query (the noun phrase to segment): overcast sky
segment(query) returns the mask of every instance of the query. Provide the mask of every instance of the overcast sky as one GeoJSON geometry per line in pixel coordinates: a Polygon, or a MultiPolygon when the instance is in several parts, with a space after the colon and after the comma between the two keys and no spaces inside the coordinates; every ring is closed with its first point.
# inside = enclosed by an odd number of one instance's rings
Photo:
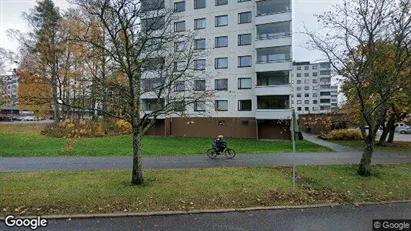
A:
{"type": "MultiPolygon", "coordinates": [[[[319,52],[307,51],[304,47],[304,45],[307,41],[307,37],[298,33],[303,31],[303,26],[306,25],[311,30],[315,30],[318,26],[316,19],[313,15],[315,14],[319,14],[332,9],[332,4],[337,4],[342,2],[342,0],[294,0],[293,10],[294,40],[294,60],[299,61],[315,61],[322,58],[319,52]]],[[[35,6],[36,0],[0,0],[0,47],[12,50],[17,50],[18,44],[7,37],[6,30],[10,28],[17,29],[23,31],[27,31],[29,28],[26,23],[22,18],[22,13],[27,11],[35,6]]],[[[63,10],[68,8],[69,4],[64,0],[54,0],[55,4],[63,10]]],[[[215,0],[207,0],[211,2],[215,0]]]]}

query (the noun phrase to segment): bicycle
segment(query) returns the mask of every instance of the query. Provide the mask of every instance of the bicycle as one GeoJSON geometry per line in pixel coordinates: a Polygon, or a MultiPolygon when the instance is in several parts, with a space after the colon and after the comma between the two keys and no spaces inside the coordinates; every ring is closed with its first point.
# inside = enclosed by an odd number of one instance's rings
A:
{"type": "Polygon", "coordinates": [[[217,147],[213,147],[209,149],[208,148],[206,155],[211,159],[216,159],[218,155],[222,155],[224,154],[227,159],[232,159],[236,156],[236,152],[233,149],[226,147],[221,151],[217,151],[216,148],[217,147]]]}

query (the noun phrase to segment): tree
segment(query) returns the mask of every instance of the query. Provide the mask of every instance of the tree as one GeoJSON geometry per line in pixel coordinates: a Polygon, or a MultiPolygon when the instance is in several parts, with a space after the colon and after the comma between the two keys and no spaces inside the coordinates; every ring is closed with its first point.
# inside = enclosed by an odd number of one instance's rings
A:
{"type": "Polygon", "coordinates": [[[410,81],[410,71],[407,67],[411,60],[410,46],[411,28],[410,7],[411,3],[407,0],[344,0],[343,5],[335,6],[335,11],[318,16],[318,21],[322,23],[325,33],[307,31],[307,35],[311,38],[310,44],[313,48],[322,52],[338,74],[345,78],[344,87],[349,88],[350,96],[359,103],[361,116],[360,120],[365,146],[357,174],[368,177],[371,173],[371,161],[375,143],[376,134],[385,117],[389,100],[405,85],[410,81]],[[365,126],[369,127],[366,133],[365,126]]]}
{"type": "MultiPolygon", "coordinates": [[[[79,33],[72,35],[74,40],[102,53],[110,60],[107,64],[111,66],[112,74],[92,82],[97,89],[104,89],[103,94],[107,96],[104,100],[106,107],[100,107],[98,111],[109,117],[128,120],[132,127],[133,155],[132,184],[142,184],[144,180],[141,159],[141,143],[144,135],[155,122],[159,118],[171,115],[185,114],[184,109],[199,100],[203,100],[211,95],[209,91],[192,91],[197,76],[205,75],[204,71],[193,70],[193,64],[200,69],[202,63],[195,61],[197,57],[204,57],[204,52],[194,50],[194,34],[190,32],[176,33],[172,30],[174,21],[180,17],[170,9],[164,9],[164,1],[106,0],[75,0],[74,3],[88,16],[83,18],[83,25],[88,28],[84,34],[79,33]],[[93,39],[94,29],[100,31],[100,40],[93,39]]],[[[63,105],[69,105],[64,100],[60,99],[63,105]]]]}
{"type": "MultiPolygon", "coordinates": [[[[36,54],[40,63],[42,64],[41,77],[47,79],[51,86],[52,93],[53,117],[57,123],[60,119],[60,109],[58,99],[59,89],[59,68],[60,58],[62,51],[60,48],[62,41],[59,33],[60,29],[61,16],[58,8],[54,4],[52,0],[43,0],[38,2],[36,6],[27,13],[23,15],[33,28],[32,43],[25,43],[26,48],[32,53],[36,54]]],[[[31,69],[35,69],[34,65],[31,69]]]]}

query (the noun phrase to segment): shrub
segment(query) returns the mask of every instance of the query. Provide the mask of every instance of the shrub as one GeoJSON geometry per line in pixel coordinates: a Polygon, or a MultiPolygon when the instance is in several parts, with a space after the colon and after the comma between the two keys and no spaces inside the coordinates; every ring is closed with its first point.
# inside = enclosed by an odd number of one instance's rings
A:
{"type": "Polygon", "coordinates": [[[112,136],[130,134],[131,132],[131,125],[127,122],[123,120],[117,121],[75,121],[77,122],[70,121],[66,121],[49,125],[44,128],[41,133],[43,135],[60,138],[74,138],[95,137],[112,136]]]}
{"type": "Polygon", "coordinates": [[[354,129],[342,129],[340,130],[334,130],[325,135],[321,135],[320,138],[327,140],[362,140],[363,138],[361,132],[361,131],[354,129]]]}

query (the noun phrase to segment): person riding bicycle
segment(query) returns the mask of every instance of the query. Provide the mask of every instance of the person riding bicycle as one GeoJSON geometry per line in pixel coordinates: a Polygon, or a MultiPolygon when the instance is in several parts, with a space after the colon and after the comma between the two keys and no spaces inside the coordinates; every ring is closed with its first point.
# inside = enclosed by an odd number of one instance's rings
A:
{"type": "Polygon", "coordinates": [[[221,135],[219,135],[215,141],[213,143],[213,148],[215,148],[216,152],[221,152],[225,149],[227,145],[226,142],[223,141],[224,137],[221,135]]]}

